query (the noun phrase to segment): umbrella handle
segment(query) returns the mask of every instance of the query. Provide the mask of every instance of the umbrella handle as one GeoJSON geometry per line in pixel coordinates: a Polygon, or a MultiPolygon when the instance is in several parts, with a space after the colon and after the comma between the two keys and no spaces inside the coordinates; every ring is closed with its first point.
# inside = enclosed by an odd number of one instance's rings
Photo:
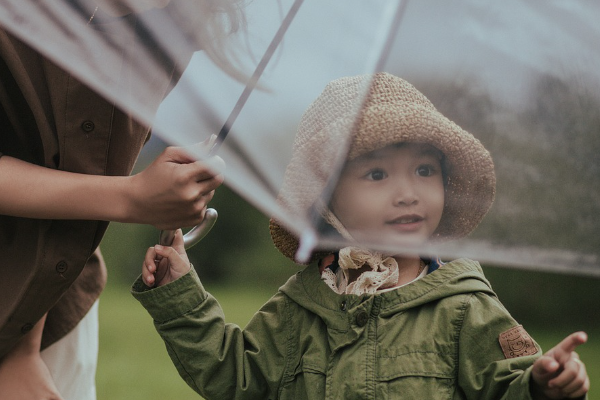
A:
{"type": "MultiPolygon", "coordinates": [[[[212,208],[208,208],[205,213],[204,220],[199,224],[195,226],[188,232],[184,236],[184,246],[186,250],[188,250],[199,242],[209,233],[216,221],[218,214],[216,210],[212,208]]],[[[159,241],[161,245],[169,246],[172,244],[176,230],[164,230],[160,232],[159,241]]]]}

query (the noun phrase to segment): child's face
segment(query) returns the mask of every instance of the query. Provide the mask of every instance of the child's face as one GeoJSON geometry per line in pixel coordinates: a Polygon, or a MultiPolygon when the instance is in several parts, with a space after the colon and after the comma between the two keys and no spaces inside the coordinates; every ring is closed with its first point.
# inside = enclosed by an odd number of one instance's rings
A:
{"type": "Polygon", "coordinates": [[[355,239],[363,242],[412,245],[421,244],[428,240],[437,227],[441,219],[444,205],[444,187],[441,164],[441,153],[430,145],[405,143],[400,145],[391,145],[364,155],[347,163],[343,171],[330,203],[331,210],[355,239]]]}

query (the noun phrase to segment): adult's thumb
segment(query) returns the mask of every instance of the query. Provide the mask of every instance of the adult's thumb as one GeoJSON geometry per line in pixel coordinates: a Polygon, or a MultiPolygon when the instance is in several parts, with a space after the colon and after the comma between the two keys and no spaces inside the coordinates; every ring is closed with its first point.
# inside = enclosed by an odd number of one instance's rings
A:
{"type": "Polygon", "coordinates": [[[196,160],[191,153],[182,147],[176,147],[172,146],[166,148],[163,153],[167,160],[168,161],[177,163],[182,164],[186,164],[195,162],[196,160]]]}

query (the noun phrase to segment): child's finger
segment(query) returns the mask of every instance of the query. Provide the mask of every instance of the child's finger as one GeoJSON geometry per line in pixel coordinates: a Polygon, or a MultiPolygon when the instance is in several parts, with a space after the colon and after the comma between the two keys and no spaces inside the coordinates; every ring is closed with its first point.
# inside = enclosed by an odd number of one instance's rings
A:
{"type": "MultiPolygon", "coordinates": [[[[144,264],[145,266],[149,266],[153,268],[155,268],[155,264],[154,262],[157,258],[161,258],[155,253],[154,247],[149,247],[144,258],[144,264]]],[[[151,271],[154,272],[154,270],[151,271]]]]}
{"type": "Polygon", "coordinates": [[[547,383],[550,388],[563,389],[569,384],[574,381],[578,374],[580,369],[580,364],[574,360],[570,360],[564,364],[561,372],[554,378],[547,383]]]}
{"type": "MultiPolygon", "coordinates": [[[[189,262],[180,254],[172,247],[168,246],[155,245],[154,249],[158,255],[163,257],[160,264],[158,269],[162,270],[164,264],[165,270],[170,269],[183,273],[187,272],[189,269],[189,262]]],[[[181,236],[178,240],[180,240],[183,242],[180,231],[175,237],[181,236]]],[[[156,278],[159,283],[162,278],[157,275],[156,278]]],[[[183,254],[185,255],[185,250],[183,250],[183,254]]],[[[182,242],[180,246],[183,246],[182,242]]]]}
{"type": "Polygon", "coordinates": [[[181,229],[177,229],[172,243],[171,246],[172,247],[180,254],[185,253],[185,248],[184,244],[183,233],[181,229]]]}
{"type": "Polygon", "coordinates": [[[561,358],[565,363],[570,357],[571,353],[575,351],[575,350],[579,345],[584,344],[587,340],[587,334],[584,332],[575,332],[568,336],[559,343],[555,348],[557,361],[561,362],[561,358]]]}
{"type": "Polygon", "coordinates": [[[156,272],[156,268],[155,259],[157,256],[153,248],[152,247],[147,250],[144,260],[142,268],[142,279],[145,285],[151,287],[154,285],[155,281],[154,273],[156,272]]]}
{"type": "Polygon", "coordinates": [[[154,274],[154,282],[161,282],[166,274],[168,273],[170,261],[166,257],[162,257],[157,255],[156,261],[155,259],[154,262],[156,266],[156,270],[154,274]]]}
{"type": "Polygon", "coordinates": [[[533,366],[532,373],[535,381],[541,384],[550,380],[556,374],[560,367],[560,364],[552,357],[547,355],[543,355],[535,361],[533,366]]]}
{"type": "Polygon", "coordinates": [[[589,392],[590,386],[590,382],[589,377],[585,371],[583,373],[583,383],[579,388],[568,394],[568,397],[573,398],[578,398],[583,396],[587,393],[589,392]]]}
{"type": "Polygon", "coordinates": [[[156,271],[157,265],[156,261],[158,261],[163,257],[161,257],[157,254],[156,253],[153,247],[149,248],[144,259],[144,266],[149,269],[150,272],[155,273],[156,271]]]}
{"type": "Polygon", "coordinates": [[[154,274],[151,273],[146,270],[148,269],[145,269],[142,273],[142,279],[145,285],[149,287],[153,287],[155,283],[155,281],[154,274]]]}
{"type": "Polygon", "coordinates": [[[578,358],[574,358],[565,364],[565,370],[556,378],[550,381],[549,385],[553,388],[559,389],[562,394],[570,398],[579,397],[584,394],[589,390],[589,378],[588,378],[585,366],[578,358]]]}

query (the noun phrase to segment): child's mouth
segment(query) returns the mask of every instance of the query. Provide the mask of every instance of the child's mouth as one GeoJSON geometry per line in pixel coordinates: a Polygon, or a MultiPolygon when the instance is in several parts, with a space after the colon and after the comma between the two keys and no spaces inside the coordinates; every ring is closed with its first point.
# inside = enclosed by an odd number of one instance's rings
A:
{"type": "Polygon", "coordinates": [[[411,231],[419,228],[424,220],[423,216],[415,215],[404,215],[387,222],[387,224],[392,226],[403,231],[411,231]]]}
{"type": "Polygon", "coordinates": [[[388,222],[390,224],[409,224],[419,222],[423,220],[424,218],[418,215],[409,215],[405,216],[402,216],[394,219],[388,222]]]}

